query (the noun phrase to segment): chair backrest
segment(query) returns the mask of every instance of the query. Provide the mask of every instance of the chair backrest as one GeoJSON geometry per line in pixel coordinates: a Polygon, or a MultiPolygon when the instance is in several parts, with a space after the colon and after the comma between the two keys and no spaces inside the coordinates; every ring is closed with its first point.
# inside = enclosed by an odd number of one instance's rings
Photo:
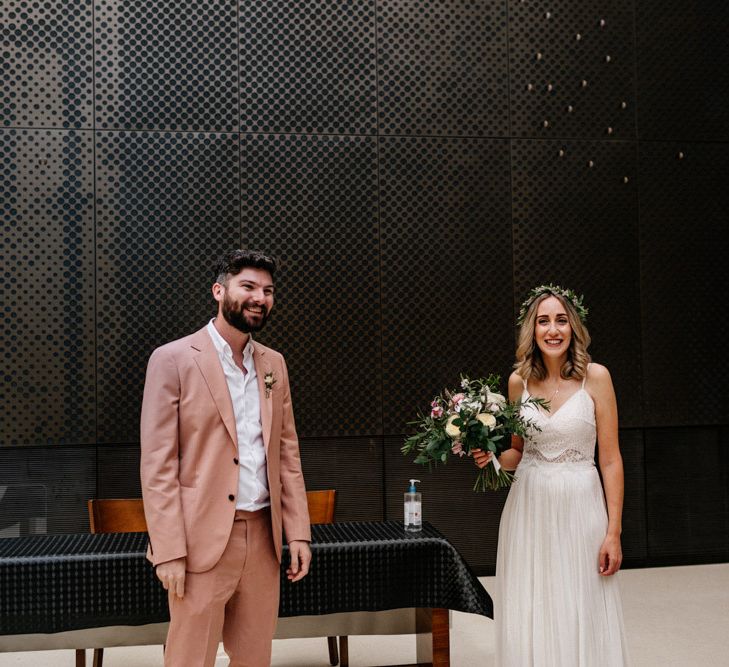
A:
{"type": "MultiPolygon", "coordinates": [[[[147,532],[147,527],[141,498],[129,499],[88,499],[88,506],[90,529],[93,533],[147,532]]],[[[307,491],[307,500],[311,524],[333,523],[334,517],[336,490],[307,491]]]]}
{"type": "Polygon", "coordinates": [[[307,492],[307,499],[311,524],[321,524],[332,523],[334,520],[334,515],[336,492],[333,488],[328,490],[310,491],[307,492]]]}
{"type": "Polygon", "coordinates": [[[130,498],[128,499],[91,499],[87,502],[89,515],[90,529],[91,533],[147,532],[146,520],[144,515],[143,502],[141,498],[130,498]]]}

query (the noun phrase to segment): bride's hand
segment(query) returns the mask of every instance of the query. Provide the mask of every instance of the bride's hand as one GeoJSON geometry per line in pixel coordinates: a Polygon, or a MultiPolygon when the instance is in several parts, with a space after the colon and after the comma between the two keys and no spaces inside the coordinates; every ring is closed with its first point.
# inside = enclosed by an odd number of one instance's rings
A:
{"type": "Polygon", "coordinates": [[[480,449],[472,449],[471,452],[474,458],[474,462],[479,468],[483,468],[490,462],[492,457],[492,453],[488,451],[486,452],[480,449]]]}
{"type": "Polygon", "coordinates": [[[615,536],[607,535],[604,540],[599,553],[599,571],[602,576],[609,576],[615,574],[620,568],[622,560],[622,551],[620,538],[615,536]]]}

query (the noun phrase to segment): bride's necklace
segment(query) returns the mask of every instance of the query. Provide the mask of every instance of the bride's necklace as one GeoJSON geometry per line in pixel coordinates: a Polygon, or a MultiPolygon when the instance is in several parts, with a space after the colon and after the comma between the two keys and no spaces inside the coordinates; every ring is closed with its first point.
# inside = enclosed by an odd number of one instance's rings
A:
{"type": "Polygon", "coordinates": [[[557,385],[554,392],[552,394],[547,400],[550,402],[559,394],[560,387],[562,379],[561,376],[558,380],[557,385]]]}

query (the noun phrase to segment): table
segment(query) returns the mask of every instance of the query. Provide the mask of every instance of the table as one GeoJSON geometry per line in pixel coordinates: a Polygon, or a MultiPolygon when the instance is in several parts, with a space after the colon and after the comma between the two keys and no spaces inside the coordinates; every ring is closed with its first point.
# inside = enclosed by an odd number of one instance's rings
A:
{"type": "MultiPolygon", "coordinates": [[[[405,532],[401,522],[349,522],[312,526],[312,570],[304,580],[291,585],[284,576],[288,555],[284,553],[279,617],[286,618],[416,608],[433,609],[433,665],[448,665],[448,626],[442,610],[450,609],[493,617],[493,602],[456,550],[435,528],[426,523],[420,533],[405,532]]],[[[56,633],[111,626],[146,626],[168,621],[166,595],[144,555],[147,543],[146,533],[35,536],[0,539],[0,651],[14,647],[13,636],[56,633]]],[[[333,632],[322,623],[322,633],[333,632]]]]}

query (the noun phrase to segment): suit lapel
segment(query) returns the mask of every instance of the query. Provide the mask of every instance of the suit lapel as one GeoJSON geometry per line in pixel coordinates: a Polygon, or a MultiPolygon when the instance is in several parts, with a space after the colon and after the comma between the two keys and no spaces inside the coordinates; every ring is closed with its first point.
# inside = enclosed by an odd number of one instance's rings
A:
{"type": "Polygon", "coordinates": [[[266,452],[268,451],[271,432],[272,414],[273,390],[266,392],[265,376],[272,370],[267,363],[265,356],[265,349],[253,340],[254,350],[253,356],[256,372],[259,391],[261,421],[264,444],[266,452]]]}
{"type": "Polygon", "coordinates": [[[227,430],[237,451],[238,447],[236,424],[229,390],[217,351],[206,329],[202,328],[193,340],[192,346],[196,353],[194,358],[204,378],[227,430]]]}

